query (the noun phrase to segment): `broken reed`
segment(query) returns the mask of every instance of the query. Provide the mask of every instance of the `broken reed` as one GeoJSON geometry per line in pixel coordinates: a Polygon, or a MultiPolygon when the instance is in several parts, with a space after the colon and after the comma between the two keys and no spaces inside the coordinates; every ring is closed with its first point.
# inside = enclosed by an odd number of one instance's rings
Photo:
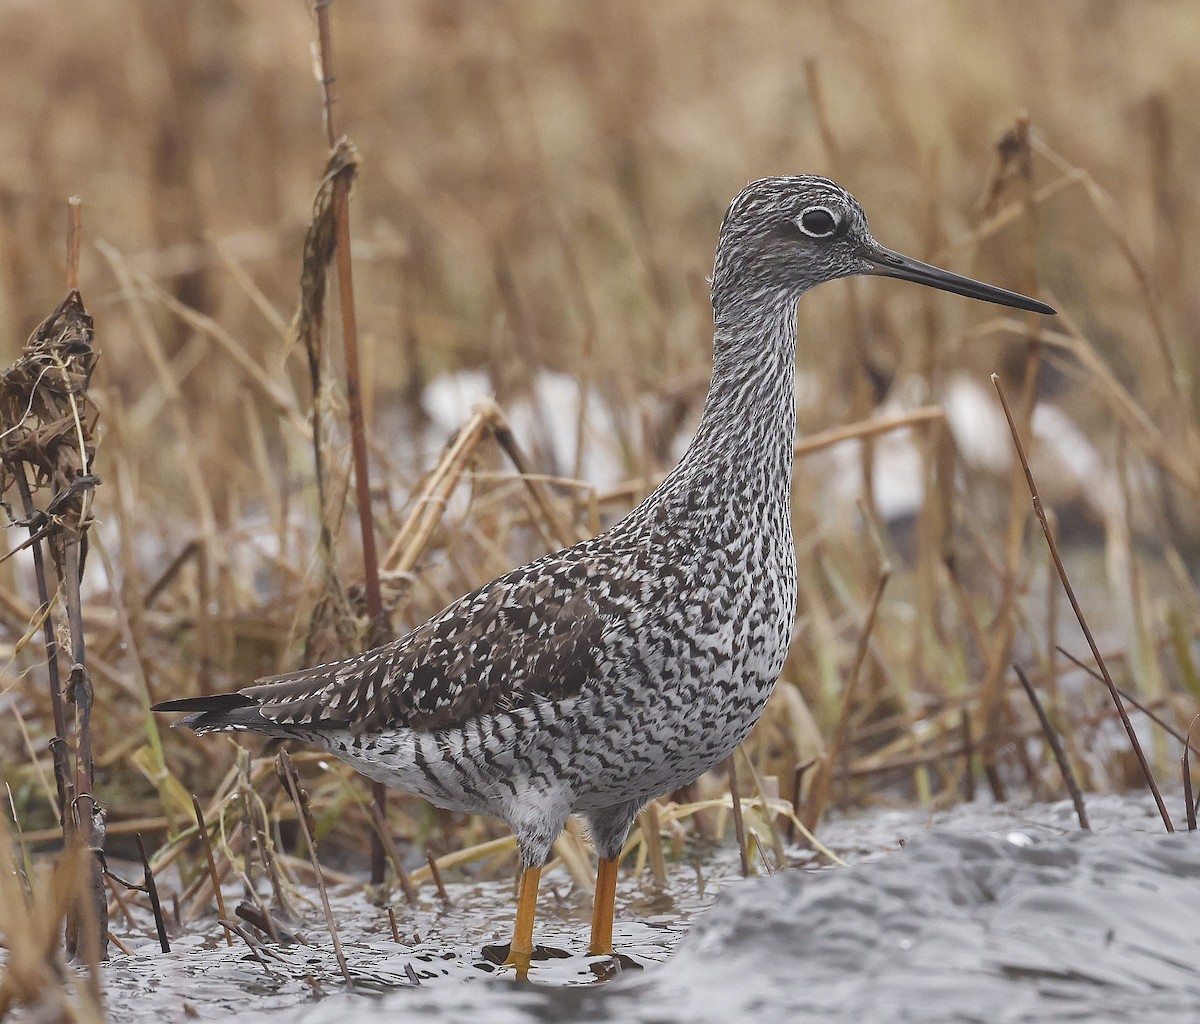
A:
{"type": "MultiPolygon", "coordinates": [[[[107,944],[107,901],[103,877],[104,810],[95,799],[91,720],[95,692],[87,664],[80,585],[85,567],[93,490],[100,481],[94,472],[97,412],[88,395],[96,360],[93,323],[78,291],[72,289],[56,310],[31,334],[15,363],[0,374],[0,496],[10,524],[27,528],[39,603],[35,619],[41,626],[46,658],[46,677],[54,730],[50,747],[64,845],[86,849],[87,898],[73,902],[67,918],[66,943],[69,954],[93,965],[105,956],[107,944]],[[65,622],[65,651],[59,641],[59,624],[65,622]],[[46,562],[47,553],[54,572],[53,587],[46,562]]],[[[72,207],[68,277],[74,279],[78,248],[77,202],[72,207]]]]}

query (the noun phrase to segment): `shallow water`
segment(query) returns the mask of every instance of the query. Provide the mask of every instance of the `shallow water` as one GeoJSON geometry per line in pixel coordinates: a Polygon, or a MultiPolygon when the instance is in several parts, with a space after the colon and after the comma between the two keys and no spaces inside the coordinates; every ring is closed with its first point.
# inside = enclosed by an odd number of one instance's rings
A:
{"type": "Polygon", "coordinates": [[[1079,833],[1069,805],[966,805],[931,818],[916,812],[881,812],[829,824],[821,837],[850,867],[796,868],[752,880],[735,879],[735,861],[723,853],[700,867],[676,867],[668,895],[635,898],[618,907],[617,945],[636,966],[599,985],[611,963],[579,954],[586,944],[587,902],[550,875],[541,905],[537,941],[569,955],[534,963],[530,984],[520,984],[483,960],[482,942],[501,940],[511,912],[511,887],[495,884],[451,887],[452,907],[426,906],[414,915],[397,906],[402,938],[421,932],[421,942],[396,945],[382,912],[354,893],[337,896],[336,914],[355,987],[348,991],[315,911],[306,938],[312,945],[262,948],[260,964],[240,945],[231,950],[202,936],[180,937],[166,956],[150,943],[107,967],[105,988],[111,1018],[126,1021],[240,1018],[244,1020],[322,1024],[418,1019],[439,1022],[630,1021],[669,1024],[756,1018],[763,1021],[946,1021],[1031,1022],[1137,1020],[1150,1023],[1196,1019],[1200,1011],[1200,846],[1191,834],[1164,836],[1150,800],[1095,796],[1087,802],[1095,833],[1079,833]],[[492,935],[477,935],[479,920],[494,922],[492,935]]]}

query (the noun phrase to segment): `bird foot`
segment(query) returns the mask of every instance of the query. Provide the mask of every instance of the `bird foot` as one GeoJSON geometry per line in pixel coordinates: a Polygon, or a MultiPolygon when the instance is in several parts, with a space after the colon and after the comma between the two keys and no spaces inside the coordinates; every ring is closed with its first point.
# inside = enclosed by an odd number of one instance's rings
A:
{"type": "Polygon", "coordinates": [[[588,968],[600,982],[611,979],[625,970],[641,970],[645,968],[641,962],[627,955],[611,951],[606,954],[597,954],[589,951],[589,957],[594,957],[588,968]]]}
{"type": "Polygon", "coordinates": [[[535,962],[566,958],[571,955],[568,951],[542,945],[535,946],[527,953],[523,954],[519,951],[514,952],[511,948],[511,944],[493,944],[484,946],[482,950],[482,958],[486,964],[502,967],[514,967],[519,978],[525,978],[531,966],[535,962]]]}

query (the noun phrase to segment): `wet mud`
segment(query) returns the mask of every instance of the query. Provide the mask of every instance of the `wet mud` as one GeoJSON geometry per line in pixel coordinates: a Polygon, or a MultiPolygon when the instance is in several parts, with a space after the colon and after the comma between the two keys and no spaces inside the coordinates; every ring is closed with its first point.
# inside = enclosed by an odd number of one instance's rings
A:
{"type": "Polygon", "coordinates": [[[737,1020],[932,1022],[1180,1021],[1193,1018],[1200,1006],[1200,848],[1193,834],[1163,835],[1151,801],[1138,797],[1094,797],[1087,801],[1095,832],[1080,833],[1069,804],[965,806],[932,817],[916,812],[879,812],[829,824],[822,838],[848,865],[835,867],[798,852],[788,869],[745,881],[737,876],[736,855],[721,850],[701,863],[673,867],[668,892],[654,893],[625,878],[614,939],[622,959],[586,957],[588,906],[565,878],[547,878],[536,939],[543,948],[524,984],[493,962],[485,946],[506,942],[513,892],[504,883],[450,886],[451,906],[427,902],[414,912],[397,905],[401,943],[394,941],[384,913],[355,892],[335,894],[335,909],[353,985],[346,986],[315,905],[302,944],[226,947],[212,924],[175,940],[172,953],[163,955],[151,940],[108,964],[104,986],[111,1019],[131,1022],[199,1019],[328,1024],[416,1019],[439,1022],[629,1021],[662,1024],[737,1020]]]}

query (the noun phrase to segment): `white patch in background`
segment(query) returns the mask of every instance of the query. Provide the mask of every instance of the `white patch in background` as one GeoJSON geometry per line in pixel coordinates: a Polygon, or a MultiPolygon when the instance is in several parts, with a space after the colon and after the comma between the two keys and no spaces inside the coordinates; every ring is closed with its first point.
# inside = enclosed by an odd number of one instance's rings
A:
{"type": "MultiPolygon", "coordinates": [[[[1043,401],[1034,408],[1031,439],[1026,440],[1031,466],[1047,504],[1080,500],[1103,522],[1123,506],[1117,468],[1107,463],[1095,445],[1061,408],[1043,401]]],[[[994,477],[1006,477],[1016,462],[1006,418],[993,390],[963,373],[948,377],[941,396],[931,396],[919,377],[898,382],[890,398],[873,413],[880,418],[897,415],[931,401],[942,405],[963,468],[994,477]]],[[[911,427],[876,437],[872,468],[875,505],[884,521],[892,522],[917,513],[925,499],[921,452],[911,427]]],[[[819,504],[830,522],[847,515],[862,493],[861,442],[854,439],[807,457],[802,465],[805,476],[817,482],[823,496],[819,504]]],[[[1150,473],[1144,458],[1129,454],[1130,490],[1135,506],[1130,512],[1134,530],[1150,528],[1149,514],[1137,497],[1147,489],[1150,473]]]]}
{"type": "MultiPolygon", "coordinates": [[[[1103,522],[1124,508],[1117,468],[1107,463],[1091,440],[1059,407],[1043,402],[1034,408],[1030,457],[1047,505],[1078,498],[1103,522]]],[[[941,396],[930,396],[923,380],[913,377],[899,381],[888,401],[876,410],[876,417],[892,416],[931,401],[940,401],[964,467],[972,471],[999,477],[1009,473],[1014,462],[1011,438],[1000,404],[990,388],[964,373],[948,377],[941,396]]],[[[575,377],[540,369],[533,374],[527,394],[514,399],[504,410],[517,440],[537,471],[569,477],[573,471],[580,424],[581,387],[575,377]]],[[[264,600],[274,590],[274,563],[280,559],[311,558],[316,528],[307,509],[293,510],[288,526],[290,552],[282,549],[278,532],[262,510],[248,512],[226,541],[232,572],[264,600]]],[[[925,500],[920,448],[910,427],[876,437],[872,469],[875,505],[886,523],[916,515],[925,500]]],[[[455,431],[464,424],[477,404],[494,397],[487,372],[470,368],[438,376],[423,390],[422,405],[430,422],[416,445],[423,469],[432,466],[455,431]]],[[[862,492],[861,441],[850,440],[804,458],[798,475],[816,486],[813,505],[827,522],[846,521],[862,492]]],[[[622,450],[616,414],[596,389],[589,389],[582,417],[583,444],[579,479],[599,489],[616,486],[635,473],[622,450]]],[[[133,556],[144,581],[153,581],[176,555],[182,541],[166,539],[148,530],[138,530],[133,556]]],[[[1141,495],[1149,493],[1151,470],[1145,459],[1131,452],[1128,457],[1133,530],[1150,529],[1153,521],[1141,495]]],[[[81,592],[86,603],[101,599],[112,585],[95,550],[88,559],[81,592]]],[[[796,378],[796,400],[802,419],[822,401],[822,384],[815,376],[799,371],[796,378]]],[[[94,526],[120,576],[126,559],[115,522],[99,518],[94,526]]],[[[14,558],[22,593],[35,594],[31,558],[14,558]]],[[[692,439],[692,426],[676,433],[669,454],[677,462],[692,439]]],[[[464,514],[469,491],[458,487],[447,511],[451,516],[464,514]]],[[[625,433],[637,453],[642,443],[641,423],[631,418],[625,433]]],[[[408,499],[407,488],[392,497],[398,508],[408,499]]],[[[24,539],[24,531],[12,530],[10,544],[24,539]]],[[[378,424],[377,435],[396,428],[378,424]]]]}
{"type": "MultiPolygon", "coordinates": [[[[641,444],[640,424],[631,421],[622,432],[618,418],[602,395],[594,389],[581,389],[578,380],[567,374],[541,369],[534,372],[527,391],[502,407],[517,441],[538,472],[567,477],[574,477],[576,454],[582,429],[582,447],[578,479],[601,489],[617,485],[630,477],[630,470],[618,439],[624,434],[635,447],[641,444]]],[[[435,377],[422,393],[422,406],[430,422],[426,432],[426,464],[435,459],[452,433],[462,426],[477,403],[494,398],[488,374],[480,370],[461,370],[435,377]]]]}
{"type": "MultiPolygon", "coordinates": [[[[282,541],[276,524],[262,507],[242,514],[237,523],[222,533],[222,543],[230,575],[239,587],[247,588],[249,600],[265,602],[279,595],[279,573],[289,574],[315,556],[316,530],[315,513],[302,509],[292,511],[284,527],[287,533],[286,541],[282,541]],[[289,565],[290,569],[279,569],[282,563],[289,565]]],[[[143,586],[150,588],[180,554],[188,540],[186,536],[168,538],[148,529],[135,527],[132,553],[125,552],[114,511],[114,519],[97,518],[91,528],[92,535],[104,548],[118,578],[110,579],[96,544],[89,551],[81,584],[81,597],[85,604],[107,602],[106,594],[121,584],[131,556],[143,586]]],[[[23,593],[37,594],[31,558],[22,560],[17,556],[17,571],[23,593]]],[[[181,570],[185,575],[194,572],[199,562],[193,561],[181,570]]],[[[101,504],[95,507],[100,514],[105,510],[101,504]]],[[[210,556],[210,572],[216,568],[210,556]]]]}
{"type": "Polygon", "coordinates": [[[998,475],[1006,474],[1012,465],[1013,457],[1012,442],[1006,419],[994,391],[983,386],[974,379],[963,374],[955,374],[947,379],[940,403],[946,414],[950,429],[963,462],[970,468],[998,475]]]}

